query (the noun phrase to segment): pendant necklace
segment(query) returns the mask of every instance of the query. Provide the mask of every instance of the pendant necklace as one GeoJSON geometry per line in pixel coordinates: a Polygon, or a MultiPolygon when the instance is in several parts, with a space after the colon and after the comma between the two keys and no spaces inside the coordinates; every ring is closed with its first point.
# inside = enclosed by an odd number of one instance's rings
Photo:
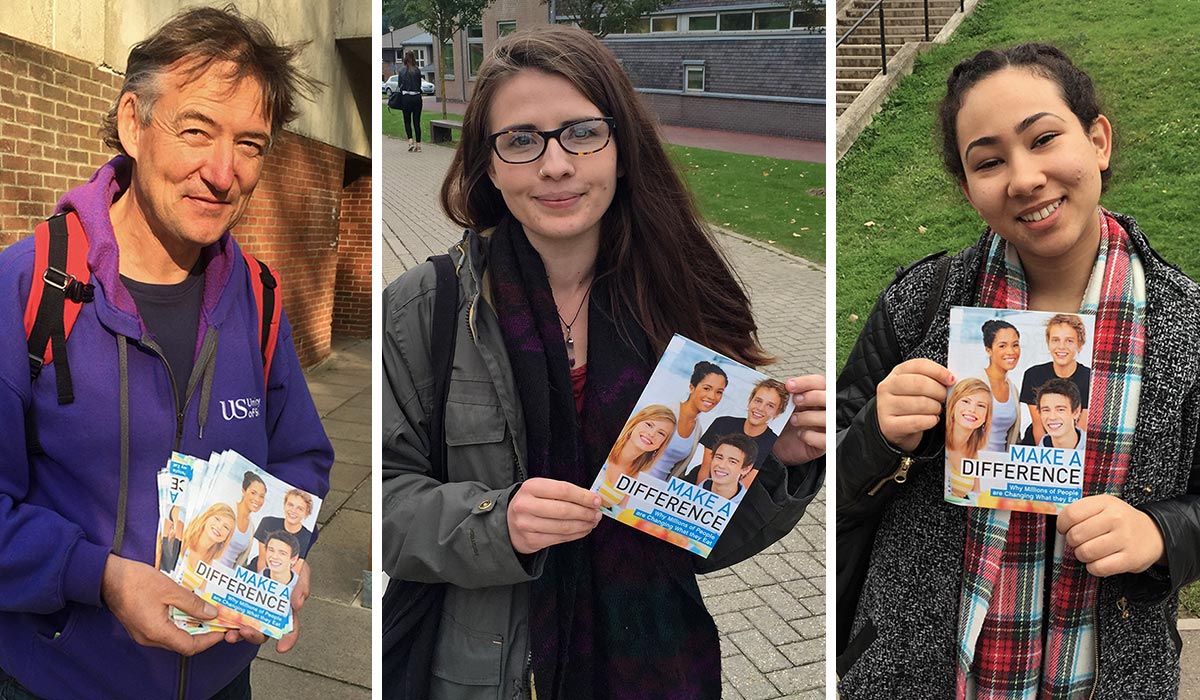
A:
{"type": "Polygon", "coordinates": [[[583,307],[587,301],[594,281],[594,277],[589,283],[588,287],[583,296],[575,314],[569,323],[565,321],[560,312],[557,312],[561,322],[566,330],[566,348],[569,365],[572,369],[575,367],[576,361],[572,328],[578,319],[583,307]]]}

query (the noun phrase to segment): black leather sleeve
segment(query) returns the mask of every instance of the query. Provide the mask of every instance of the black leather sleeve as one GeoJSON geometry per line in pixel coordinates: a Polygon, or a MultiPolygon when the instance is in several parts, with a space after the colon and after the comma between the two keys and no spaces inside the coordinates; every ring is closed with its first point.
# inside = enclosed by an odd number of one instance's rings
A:
{"type": "Polygon", "coordinates": [[[1200,578],[1200,440],[1193,452],[1193,462],[1189,478],[1187,493],[1176,498],[1143,504],[1140,509],[1151,517],[1162,534],[1170,578],[1171,591],[1175,591],[1200,578]]]}
{"type": "MultiPolygon", "coordinates": [[[[837,431],[837,509],[838,527],[846,526],[874,514],[893,496],[898,485],[886,479],[898,468],[900,459],[906,455],[886,441],[879,429],[875,398],[877,386],[903,358],[889,315],[884,296],[880,295],[837,381],[836,409],[837,431]],[[866,495],[882,482],[884,486],[873,495],[866,495]]],[[[935,459],[941,451],[930,431],[912,455],[920,461],[935,459]]]]}

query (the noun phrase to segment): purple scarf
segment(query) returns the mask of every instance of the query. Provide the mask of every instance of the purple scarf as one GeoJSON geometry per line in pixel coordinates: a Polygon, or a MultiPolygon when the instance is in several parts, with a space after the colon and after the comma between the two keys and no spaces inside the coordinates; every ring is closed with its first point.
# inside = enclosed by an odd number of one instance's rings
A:
{"type": "MultiPolygon", "coordinates": [[[[540,700],[716,700],[720,695],[720,654],[716,626],[704,606],[694,575],[692,554],[605,517],[591,534],[577,541],[550,547],[543,575],[533,583],[530,618],[532,672],[540,700]]],[[[494,230],[488,252],[492,293],[526,421],[529,476],[563,480],[589,488],[649,378],[657,357],[641,329],[630,322],[619,332],[613,313],[604,307],[608,294],[602,271],[598,271],[588,311],[589,338],[586,387],[582,414],[576,413],[564,339],[544,266],[519,225],[509,217],[494,230]]]]}

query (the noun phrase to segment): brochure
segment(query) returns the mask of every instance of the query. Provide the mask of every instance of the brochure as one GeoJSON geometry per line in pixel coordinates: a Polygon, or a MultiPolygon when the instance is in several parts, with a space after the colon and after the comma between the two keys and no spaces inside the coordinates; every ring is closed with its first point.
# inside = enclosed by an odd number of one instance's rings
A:
{"type": "Polygon", "coordinates": [[[944,492],[946,500],[959,505],[1054,514],[1082,496],[1087,437],[1086,430],[1090,390],[1091,344],[1095,321],[1094,315],[964,307],[951,308],[948,367],[959,381],[948,390],[945,425],[946,458],[944,492]]]}
{"type": "MultiPolygon", "coordinates": [[[[291,593],[312,537],[322,499],[281,481],[231,449],[204,460],[176,454],[160,475],[160,510],[166,514],[159,529],[180,532],[170,574],[174,580],[216,606],[220,613],[214,621],[197,621],[178,610],[171,611],[176,624],[192,634],[250,627],[279,639],[292,629],[291,593]],[[239,512],[246,516],[246,529],[237,528],[239,512]]],[[[159,569],[165,569],[166,557],[162,556],[159,569]]],[[[160,532],[160,542],[171,539],[160,532]]]]}
{"type": "Polygon", "coordinates": [[[601,496],[603,514],[707,558],[738,506],[792,412],[794,406],[784,384],[677,334],[670,342],[590,489],[601,496]]]}

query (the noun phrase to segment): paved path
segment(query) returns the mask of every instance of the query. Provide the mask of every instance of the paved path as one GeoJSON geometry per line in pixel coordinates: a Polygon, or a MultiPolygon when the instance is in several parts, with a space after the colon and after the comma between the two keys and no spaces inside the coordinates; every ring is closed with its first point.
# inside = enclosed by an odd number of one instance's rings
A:
{"type": "Polygon", "coordinates": [[[371,340],[335,338],[330,358],[306,374],[313,398],[335,452],[330,488],[319,513],[319,539],[308,560],[312,567],[312,594],[299,615],[302,630],[296,647],[286,654],[276,654],[273,641],[264,645],[252,667],[252,683],[255,700],[369,700],[371,696],[371,610],[362,606],[362,571],[370,568],[371,518],[371,340]]]}
{"type": "Polygon", "coordinates": [[[1200,618],[1179,619],[1179,630],[1184,644],[1180,659],[1181,665],[1181,688],[1178,700],[1200,700],[1200,618]]]}
{"type": "MultiPolygon", "coordinates": [[[[751,560],[700,579],[700,587],[721,631],[725,700],[823,699],[825,684],[825,495],[823,490],[795,531],[751,560]]],[[[750,293],[763,344],[782,361],[766,370],[778,377],[825,372],[825,272],[821,267],[733,234],[719,233],[719,239],[750,293]]],[[[408,153],[405,141],[383,137],[383,158],[382,287],[429,255],[442,252],[460,238],[461,231],[447,220],[436,203],[441,181],[452,157],[451,149],[429,145],[420,153],[408,153]]]]}

